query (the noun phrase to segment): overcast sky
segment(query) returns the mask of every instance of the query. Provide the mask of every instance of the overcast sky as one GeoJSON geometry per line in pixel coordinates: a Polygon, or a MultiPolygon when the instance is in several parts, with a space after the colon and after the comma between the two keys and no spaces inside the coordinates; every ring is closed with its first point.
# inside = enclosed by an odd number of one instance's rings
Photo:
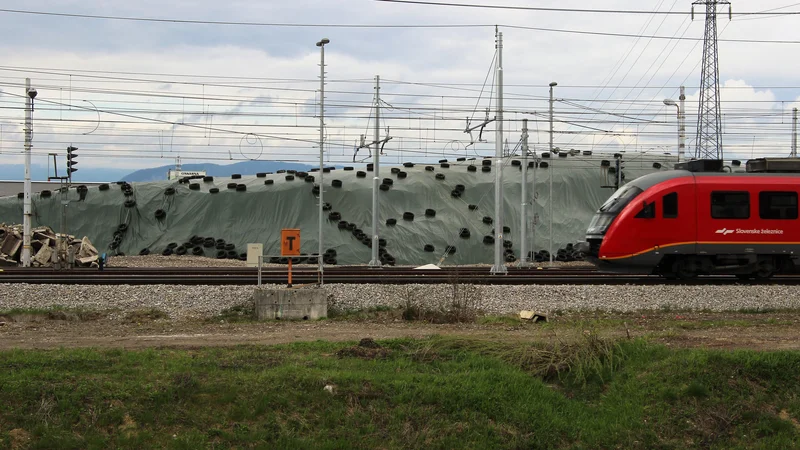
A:
{"type": "MultiPolygon", "coordinates": [[[[687,144],[693,152],[702,46],[704,10],[698,9],[692,22],[690,0],[595,1],[559,0],[462,0],[471,4],[682,12],[686,15],[598,14],[429,6],[361,0],[229,1],[3,1],[2,9],[23,11],[145,18],[307,25],[291,26],[190,24],[69,17],[0,12],[0,90],[0,157],[4,163],[21,163],[24,79],[29,76],[39,93],[34,114],[34,161],[43,165],[47,152],[61,152],[70,142],[82,148],[85,166],[145,167],[172,163],[179,154],[186,162],[209,161],[220,163],[249,158],[313,162],[317,157],[320,49],[314,43],[326,36],[331,42],[326,47],[326,158],[333,163],[351,161],[361,133],[372,141],[374,76],[382,77],[382,137],[393,137],[384,150],[390,162],[494,153],[494,122],[485,129],[484,142],[471,145],[465,124],[481,124],[487,107],[495,108],[492,62],[495,55],[495,23],[504,36],[505,137],[512,151],[520,137],[523,117],[530,120],[532,148],[546,151],[549,83],[555,80],[555,146],[596,151],[676,151],[676,109],[661,102],[666,97],[677,99],[679,85],[687,86],[687,144]],[[482,27],[376,28],[328,27],[322,25],[487,25],[482,27]],[[687,38],[678,40],[592,35],[517,28],[513,27],[687,38]]],[[[800,43],[734,42],[729,40],[800,41],[799,15],[736,16],[740,13],[761,11],[800,12],[800,5],[787,0],[734,1],[732,21],[719,15],[719,53],[726,156],[788,155],[791,140],[791,107],[797,107],[800,43]]]]}

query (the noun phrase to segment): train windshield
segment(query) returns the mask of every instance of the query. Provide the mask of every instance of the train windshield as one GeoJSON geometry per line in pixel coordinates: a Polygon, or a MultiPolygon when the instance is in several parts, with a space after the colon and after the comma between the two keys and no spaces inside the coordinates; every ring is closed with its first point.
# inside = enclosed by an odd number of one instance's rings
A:
{"type": "Polygon", "coordinates": [[[631,184],[628,184],[615,192],[599,209],[597,213],[607,213],[615,216],[617,214],[636,197],[644,191],[638,187],[631,184]]]}

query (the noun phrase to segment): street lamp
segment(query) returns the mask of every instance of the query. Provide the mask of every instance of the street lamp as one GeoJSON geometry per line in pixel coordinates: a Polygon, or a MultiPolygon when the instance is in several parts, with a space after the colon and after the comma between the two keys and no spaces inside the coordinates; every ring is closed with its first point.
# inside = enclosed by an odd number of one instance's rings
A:
{"type": "Polygon", "coordinates": [[[324,134],[324,78],[325,74],[324,53],[324,45],[330,43],[329,38],[324,38],[315,44],[320,48],[321,52],[320,77],[321,81],[320,86],[320,124],[319,147],[320,168],[319,169],[319,181],[318,234],[318,261],[319,281],[320,285],[322,284],[323,264],[323,198],[324,186],[323,182],[324,178],[324,158],[323,154],[324,134]]]}
{"type": "MultiPolygon", "coordinates": [[[[552,238],[553,230],[553,188],[552,184],[554,167],[551,167],[549,174],[549,221],[549,258],[551,266],[553,262],[553,236],[552,238]]],[[[558,85],[555,81],[549,84],[550,88],[549,112],[550,118],[550,138],[549,147],[551,158],[552,158],[554,146],[553,142],[554,138],[553,125],[553,106],[554,102],[553,93],[553,88],[558,85]]]]}
{"type": "Polygon", "coordinates": [[[684,118],[685,112],[684,106],[685,94],[685,89],[682,85],[680,88],[680,105],[671,99],[664,99],[663,101],[664,105],[670,106],[674,106],[677,108],[678,130],[678,162],[683,162],[685,155],[685,122],[684,118]]]}
{"type": "Polygon", "coordinates": [[[31,242],[32,235],[31,228],[32,211],[31,196],[31,158],[32,136],[32,116],[34,105],[34,100],[37,95],[37,90],[30,85],[30,78],[26,78],[26,96],[25,121],[24,159],[25,165],[24,173],[23,227],[23,246],[21,260],[23,267],[31,267],[31,261],[32,251],[31,242]]]}

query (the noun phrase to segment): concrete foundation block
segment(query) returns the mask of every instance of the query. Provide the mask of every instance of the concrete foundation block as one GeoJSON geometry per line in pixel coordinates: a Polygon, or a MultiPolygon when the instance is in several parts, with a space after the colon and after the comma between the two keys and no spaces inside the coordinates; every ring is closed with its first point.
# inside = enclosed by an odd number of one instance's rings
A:
{"type": "Polygon", "coordinates": [[[315,320],[327,317],[327,297],[325,291],[321,289],[273,289],[255,288],[254,295],[255,316],[257,320],[272,320],[276,319],[289,320],[315,320]]]}

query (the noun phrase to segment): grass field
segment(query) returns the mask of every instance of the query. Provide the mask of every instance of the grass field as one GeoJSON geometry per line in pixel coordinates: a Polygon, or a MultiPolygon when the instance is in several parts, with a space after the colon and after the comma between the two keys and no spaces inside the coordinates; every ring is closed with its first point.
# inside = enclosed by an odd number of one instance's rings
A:
{"type": "Polygon", "coordinates": [[[0,353],[0,448],[338,448],[639,448],[643,449],[724,448],[797,448],[800,444],[800,352],[673,350],[641,340],[607,341],[588,333],[577,343],[526,344],[436,337],[422,340],[395,340],[361,345],[321,342],[275,346],[185,349],[8,351],[0,353]]]}

